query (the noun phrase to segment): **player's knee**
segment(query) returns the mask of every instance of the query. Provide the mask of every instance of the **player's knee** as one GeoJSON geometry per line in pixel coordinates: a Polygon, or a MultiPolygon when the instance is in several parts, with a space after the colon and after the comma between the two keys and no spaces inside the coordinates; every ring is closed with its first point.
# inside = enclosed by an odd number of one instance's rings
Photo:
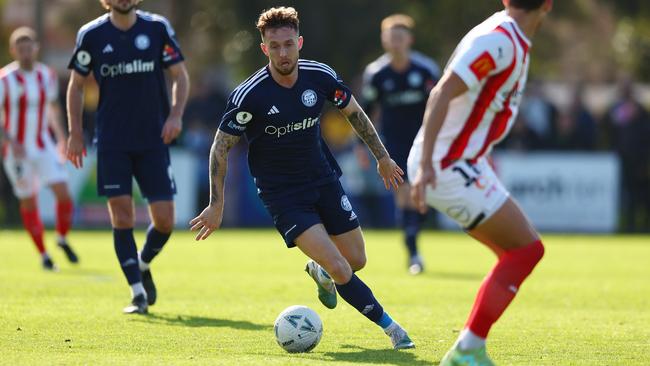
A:
{"type": "Polygon", "coordinates": [[[135,221],[134,214],[130,210],[122,209],[115,209],[111,211],[111,216],[113,227],[118,228],[131,228],[135,225],[135,221]]]}
{"type": "Polygon", "coordinates": [[[367,262],[367,257],[366,259],[365,253],[361,253],[357,255],[356,255],[352,258],[349,259],[349,264],[353,271],[359,271],[364,268],[367,262]]]}
{"type": "Polygon", "coordinates": [[[353,273],[349,263],[342,257],[336,258],[329,261],[323,265],[326,270],[332,279],[337,283],[347,283],[350,279],[353,273]]]}
{"type": "Polygon", "coordinates": [[[154,222],[154,226],[157,231],[163,233],[167,234],[172,232],[174,227],[174,218],[172,217],[163,217],[161,218],[157,218],[154,222]]]}

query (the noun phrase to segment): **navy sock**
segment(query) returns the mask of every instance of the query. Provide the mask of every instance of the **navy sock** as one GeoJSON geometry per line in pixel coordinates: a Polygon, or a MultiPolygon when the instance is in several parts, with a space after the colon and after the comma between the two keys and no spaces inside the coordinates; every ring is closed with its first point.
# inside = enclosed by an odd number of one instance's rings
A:
{"type": "Polygon", "coordinates": [[[150,263],[161,251],[164,246],[167,242],[171,234],[172,233],[162,233],[155,229],[153,224],[148,227],[145,243],[143,249],[141,253],[141,259],[146,263],[150,263]]]}
{"type": "Polygon", "coordinates": [[[417,243],[416,239],[419,232],[422,220],[422,215],[414,210],[404,209],[402,212],[402,225],[404,230],[405,236],[405,244],[408,250],[410,258],[418,254],[417,247],[417,243]]]}
{"type": "Polygon", "coordinates": [[[113,229],[114,246],[117,257],[123,272],[127,280],[130,285],[141,282],[141,275],[138,264],[138,254],[132,228],[126,229],[113,229]]]}
{"type": "Polygon", "coordinates": [[[354,274],[353,274],[349,282],[343,285],[336,284],[337,291],[342,298],[370,320],[378,324],[382,318],[384,312],[382,307],[376,299],[367,285],[354,274]]]}

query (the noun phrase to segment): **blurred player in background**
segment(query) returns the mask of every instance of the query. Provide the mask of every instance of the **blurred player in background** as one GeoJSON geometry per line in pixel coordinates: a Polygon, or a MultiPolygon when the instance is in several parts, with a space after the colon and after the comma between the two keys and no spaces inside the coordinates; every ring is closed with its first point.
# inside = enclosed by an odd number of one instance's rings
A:
{"type": "Polygon", "coordinates": [[[440,365],[493,365],[486,353],[485,342],[489,331],[514,298],[521,285],[544,255],[544,248],[537,232],[496,176],[486,159],[494,144],[503,139],[514,123],[527,78],[530,56],[531,39],[552,7],[552,0],[503,0],[505,10],[495,14],[473,29],[463,38],[453,54],[439,83],[430,94],[422,128],[415,140],[408,161],[409,176],[413,179],[413,198],[423,213],[427,204],[446,214],[464,228],[467,233],[491,249],[498,257],[497,263],[485,279],[479,291],[469,318],[456,343],[443,359],[440,365]]]}
{"type": "Polygon", "coordinates": [[[248,159],[251,172],[259,191],[259,195],[288,247],[297,247],[312,259],[307,264],[306,270],[318,285],[320,301],[329,309],[337,305],[337,290],[341,297],[370,320],[379,325],[390,338],[395,349],[414,348],[405,330],[386,313],[369,288],[355,273],[366,265],[365,245],[357,217],[339,182],[340,169],[321,137],[320,120],[325,102],[329,101],[341,110],[362,140],[367,144],[377,161],[377,168],[388,190],[402,182],[402,171],[390,157],[370,121],[336,73],[328,65],[298,58],[304,40],[299,34],[299,21],[296,9],[281,7],[270,9],[260,15],[257,25],[262,37],[261,49],[269,59],[269,64],[254,74],[233,91],[212,147],[210,160],[211,198],[208,207],[190,223],[192,230],[198,230],[197,240],[206,238],[221,225],[223,214],[224,190],[228,153],[244,133],[249,143],[248,159]]]}
{"type": "Polygon", "coordinates": [[[3,116],[4,122],[1,135],[3,164],[7,175],[20,204],[20,212],[24,226],[32,238],[41,256],[43,269],[53,270],[57,269],[45,248],[44,237],[44,227],[38,211],[37,196],[41,183],[49,186],[56,198],[56,226],[58,246],[63,249],[70,263],[78,263],[78,258],[68,243],[66,237],[72,223],[73,204],[67,184],[67,177],[64,166],[65,158],[65,135],[62,125],[60,109],[58,105],[58,80],[55,71],[37,61],[39,46],[35,31],[26,27],[20,27],[12,33],[9,41],[11,54],[15,61],[0,70],[0,110],[4,110],[3,116]],[[52,139],[50,129],[55,134],[58,151],[52,139]]]}
{"type": "Polygon", "coordinates": [[[161,16],[135,10],[140,0],[100,0],[102,4],[109,12],[82,27],[78,33],[76,47],[69,66],[72,70],[67,97],[70,135],[68,144],[68,157],[76,167],[81,167],[85,153],[81,121],[84,84],[91,71],[99,86],[100,96],[97,114],[97,168],[98,194],[107,197],[113,230],[115,251],[123,272],[132,290],[132,304],[124,309],[124,313],[146,313],[148,306],[155,303],[157,296],[149,265],[168,240],[174,227],[174,196],[176,189],[172,173],[168,146],[180,133],[182,126],[181,118],[188,95],[189,81],[181,52],[170,23],[161,16]],[[133,233],[135,214],[132,192],[133,177],[148,202],[151,221],[142,251],[138,253],[133,233]],[[165,76],[166,69],[171,80],[172,92],[170,107],[165,76]]]}
{"type": "MultiPolygon", "coordinates": [[[[411,17],[401,14],[394,14],[384,19],[381,24],[381,42],[386,53],[366,67],[363,79],[363,108],[371,116],[376,106],[380,106],[380,116],[379,123],[381,134],[387,150],[402,170],[407,170],[407,158],[414,139],[421,125],[428,95],[440,77],[439,67],[434,61],[419,53],[411,50],[414,39],[412,32],[415,24],[411,17]]],[[[399,186],[395,194],[396,204],[400,214],[400,220],[404,233],[404,239],[409,255],[408,267],[411,274],[418,274],[422,272],[424,264],[418,252],[416,240],[420,227],[426,216],[418,212],[410,197],[410,185],[406,183],[399,186]]],[[[363,150],[362,158],[367,156],[363,150]]]]}

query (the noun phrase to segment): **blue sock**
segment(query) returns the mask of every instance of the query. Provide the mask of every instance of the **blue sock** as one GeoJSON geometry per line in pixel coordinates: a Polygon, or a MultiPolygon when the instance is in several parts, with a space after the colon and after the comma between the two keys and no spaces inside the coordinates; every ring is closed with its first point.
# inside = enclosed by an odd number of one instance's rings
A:
{"type": "Polygon", "coordinates": [[[393,320],[385,311],[382,316],[378,322],[376,323],[385,330],[393,323],[393,320]]]}
{"type": "Polygon", "coordinates": [[[167,242],[171,234],[172,233],[162,233],[155,229],[154,224],[151,224],[148,229],[145,242],[143,249],[141,253],[141,259],[146,263],[150,263],[161,251],[164,246],[167,242]]]}
{"type": "Polygon", "coordinates": [[[342,298],[370,320],[378,324],[382,319],[384,312],[382,307],[376,299],[367,285],[354,274],[353,274],[349,282],[343,285],[336,284],[337,291],[342,298]]]}
{"type": "Polygon", "coordinates": [[[417,244],[416,239],[419,232],[422,220],[422,215],[414,210],[404,209],[402,212],[402,225],[404,230],[405,236],[405,244],[408,250],[410,258],[418,254],[417,248],[417,244]]]}
{"type": "Polygon", "coordinates": [[[141,275],[138,264],[138,254],[132,228],[128,229],[113,229],[114,246],[117,257],[123,272],[129,284],[130,285],[141,282],[141,275]]]}

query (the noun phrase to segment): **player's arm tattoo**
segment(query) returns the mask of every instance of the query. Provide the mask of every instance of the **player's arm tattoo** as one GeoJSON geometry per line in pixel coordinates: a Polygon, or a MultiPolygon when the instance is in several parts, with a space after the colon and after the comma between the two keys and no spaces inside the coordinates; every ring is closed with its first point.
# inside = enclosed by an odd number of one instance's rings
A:
{"type": "Polygon", "coordinates": [[[372,123],[367,115],[359,107],[347,115],[348,120],[358,135],[368,147],[377,161],[388,155],[387,151],[381,141],[372,123]]]}
{"type": "Polygon", "coordinates": [[[223,203],[223,196],[227,166],[227,162],[229,150],[240,140],[240,136],[231,135],[219,130],[216,135],[211,148],[210,157],[210,165],[209,169],[210,173],[210,185],[211,191],[210,200],[210,204],[223,203]]]}

